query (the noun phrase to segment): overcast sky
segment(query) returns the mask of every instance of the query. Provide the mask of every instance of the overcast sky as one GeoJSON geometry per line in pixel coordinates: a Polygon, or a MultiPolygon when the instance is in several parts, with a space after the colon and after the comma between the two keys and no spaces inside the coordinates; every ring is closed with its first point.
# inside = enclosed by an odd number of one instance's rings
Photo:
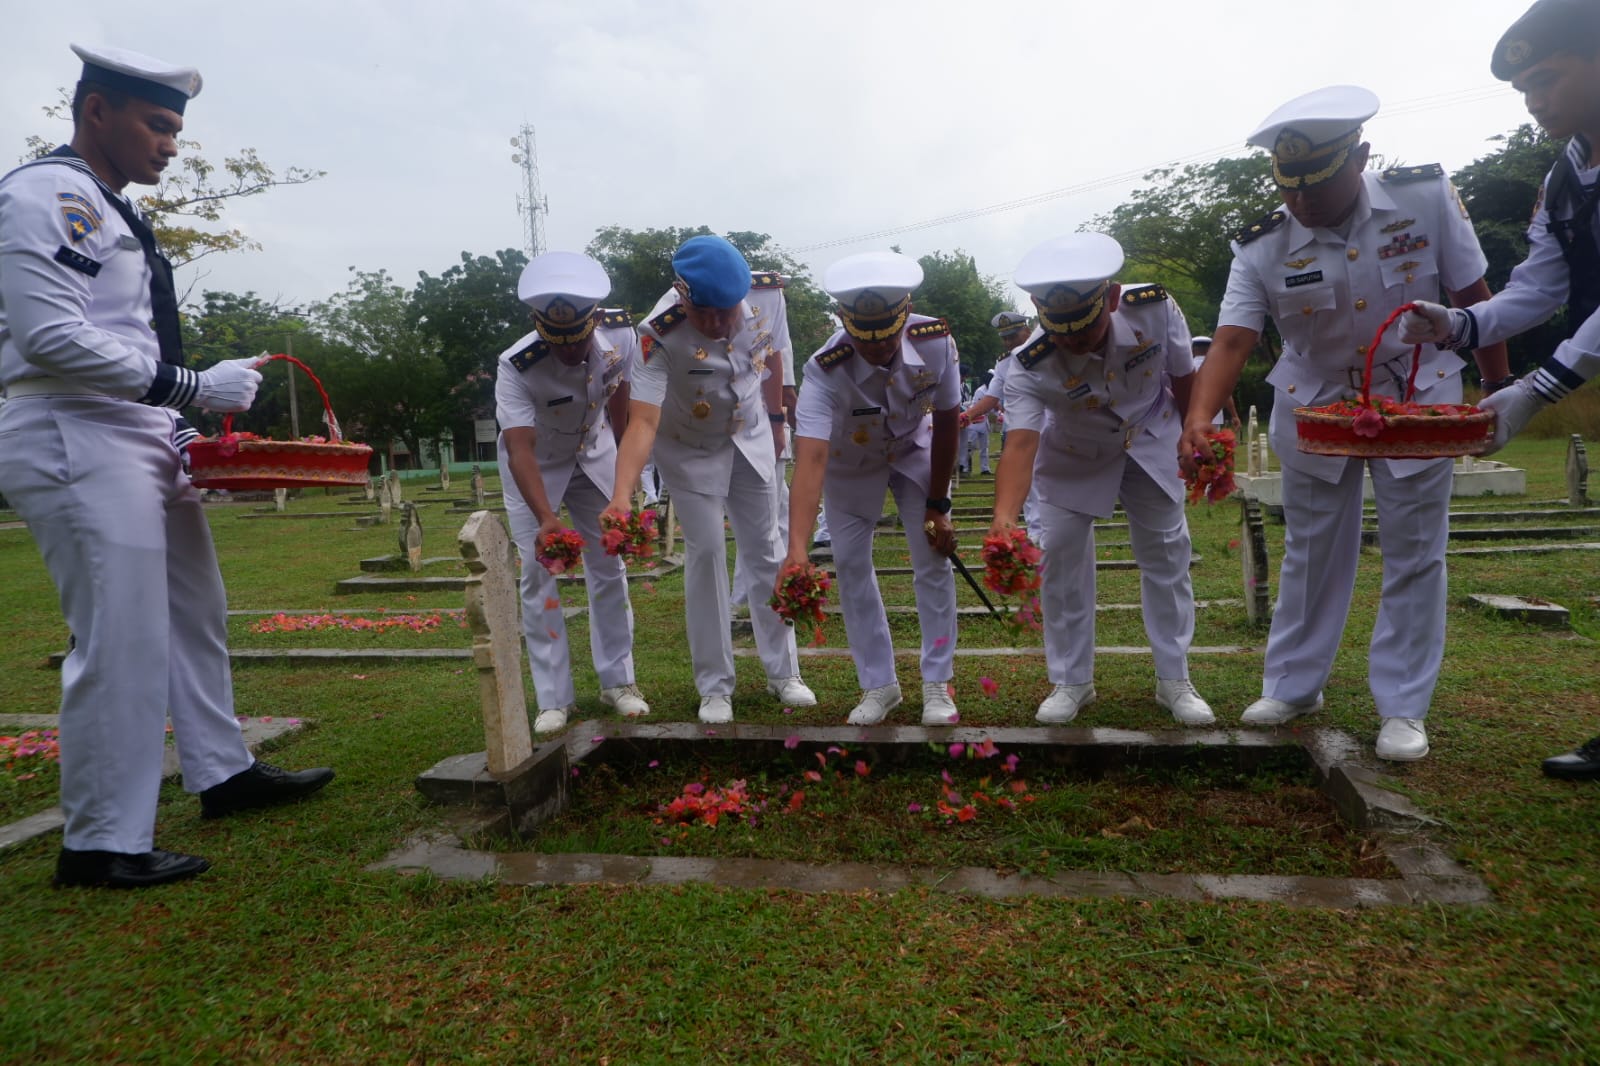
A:
{"type": "Polygon", "coordinates": [[[814,0],[772,5],[700,0],[462,0],[449,4],[388,0],[286,0],[250,6],[174,0],[159,5],[78,0],[68,8],[6,0],[0,86],[0,162],[21,156],[29,132],[66,140],[71,128],[39,114],[80,71],[68,42],[122,46],[200,68],[206,85],[186,114],[187,131],[213,160],[250,145],[280,171],[293,164],[327,171],[326,178],[238,203],[227,215],[264,249],[203,261],[199,288],[250,290],[290,305],[324,298],[345,286],[349,267],[387,269],[406,287],[472,254],[525,245],[516,199],[523,179],[509,142],[525,120],[536,128],[548,248],[581,250],[599,226],[694,226],[767,232],[818,272],[841,256],[898,244],[910,255],[965,248],[984,272],[1006,278],[1031,244],[1076,228],[1122,201],[1152,166],[1245,153],[1244,137],[1283,100],[1330,83],[1356,83],[1376,91],[1385,107],[1366,127],[1375,152],[1412,164],[1438,161],[1452,170],[1494,149],[1488,138],[1528,121],[1519,97],[1488,73],[1491,49],[1524,2],[1367,0],[1309,6],[1250,0],[1086,4],[1051,0],[814,0]],[[1017,201],[1024,205],[847,244],[836,241],[1017,201]]]}

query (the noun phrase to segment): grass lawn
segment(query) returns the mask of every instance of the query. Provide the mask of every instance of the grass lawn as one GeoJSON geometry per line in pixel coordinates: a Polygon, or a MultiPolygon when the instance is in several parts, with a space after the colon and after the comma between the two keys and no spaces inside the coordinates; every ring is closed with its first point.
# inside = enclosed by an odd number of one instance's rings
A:
{"type": "MultiPolygon", "coordinates": [[[[1597,556],[1575,553],[1451,559],[1450,645],[1430,720],[1431,757],[1391,771],[1398,785],[1446,824],[1436,835],[1497,894],[1492,907],[1319,911],[1264,904],[1115,900],[976,900],[917,890],[884,897],[704,888],[527,888],[367,873],[363,868],[439,818],[413,791],[412,777],[444,756],[484,747],[470,665],[240,666],[235,673],[239,712],[314,720],[272,756],[289,767],[334,764],[340,778],[310,804],[208,823],[176,783],[165,786],[157,843],[210,857],[216,868],[196,881],[141,893],[50,890],[56,838],[0,855],[0,1062],[852,1062],[1383,1063],[1592,1062],[1600,1058],[1599,786],[1546,781],[1536,763],[1600,731],[1597,556]],[[1573,610],[1572,632],[1490,619],[1462,605],[1473,591],[1543,597],[1573,610]]],[[[332,594],[361,558],[393,552],[393,527],[352,531],[349,518],[240,521],[235,504],[210,511],[233,608],[429,614],[461,605],[458,595],[332,594]]],[[[1216,829],[1195,812],[1205,781],[1102,782],[1049,825],[1050,845],[1083,864],[1192,867],[1217,852],[1216,829]],[[1104,835],[1137,814],[1156,829],[1127,847],[1104,835]]],[[[52,713],[59,679],[41,664],[67,640],[47,578],[25,530],[0,530],[0,710],[52,713]]],[[[659,720],[690,720],[697,706],[684,642],[681,574],[634,586],[639,676],[659,720]]],[[[963,724],[1026,725],[1048,687],[1040,657],[956,659],[963,724]]],[[[1377,724],[1364,666],[1377,597],[1379,555],[1367,552],[1323,718],[1370,744],[1377,724]]],[[[743,721],[839,723],[858,693],[849,660],[802,661],[823,706],[789,715],[765,694],[758,660],[740,658],[735,710],[743,721]]],[[[1148,657],[1102,656],[1084,725],[1165,726],[1148,657]]],[[[1191,509],[1199,599],[1240,597],[1237,508],[1191,509]]],[[[455,615],[432,631],[253,633],[243,617],[229,631],[238,647],[466,645],[455,615]]],[[[1227,723],[1260,691],[1260,653],[1194,656],[1194,681],[1227,723]]],[[[1565,497],[1562,441],[1518,441],[1502,457],[1529,470],[1529,501],[1565,497]]],[[[1195,644],[1260,646],[1265,635],[1244,623],[1242,606],[1201,609],[1195,644]]],[[[1267,872],[1301,841],[1233,839],[1241,868],[1267,872]]],[[[571,620],[581,710],[601,715],[582,618],[571,620]]],[[[1138,612],[1101,612],[1099,644],[1143,644],[1138,612]]],[[[876,857],[941,859],[916,833],[882,833],[876,857]]],[[[426,555],[451,555],[457,519],[425,507],[426,555]]],[[[1101,572],[1101,603],[1136,602],[1137,574],[1101,572]]],[[[975,617],[961,622],[961,644],[1005,646],[1012,634],[975,617]]],[[[1020,866],[980,838],[944,859],[1020,866]]],[[[915,660],[901,659],[902,722],[917,714],[915,660]]],[[[37,792],[0,792],[0,809],[14,816],[49,802],[37,792]]],[[[699,768],[680,768],[651,801],[670,799],[699,768]]],[[[904,542],[882,537],[879,562],[898,566],[904,542]]],[[[909,603],[910,578],[886,578],[886,597],[909,603]]],[[[823,629],[830,647],[844,644],[842,621],[832,616],[823,629]]],[[[1283,528],[1268,524],[1275,576],[1283,528]]],[[[853,815],[843,789],[822,809],[853,815]]],[[[290,509],[332,510],[312,495],[290,509]]],[[[563,827],[581,839],[593,822],[563,827]]]]}

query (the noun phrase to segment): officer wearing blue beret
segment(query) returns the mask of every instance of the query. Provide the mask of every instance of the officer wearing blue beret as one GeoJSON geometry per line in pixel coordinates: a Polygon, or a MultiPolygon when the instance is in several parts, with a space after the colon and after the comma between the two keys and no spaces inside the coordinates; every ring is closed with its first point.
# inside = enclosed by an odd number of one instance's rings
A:
{"type": "Polygon", "coordinates": [[[226,413],[249,408],[260,380],[253,358],[227,361],[199,373],[185,367],[171,270],[148,225],[123,190],[130,184],[155,185],[176,151],[186,105],[201,89],[200,73],[126,50],[72,46],[84,66],[74,97],[72,142],[0,179],[0,376],[8,401],[0,412],[0,491],[26,521],[56,585],[73,641],[61,672],[60,739],[64,840],[55,877],[57,885],[150,886],[194,876],[209,868],[206,859],[152,848],[169,712],[187,790],[201,794],[203,816],[212,817],[308,795],[333,779],[328,768],[289,773],[251,759],[235,716],[227,644],[225,593],[206,519],[180,454],[194,434],[175,413],[188,404],[226,413]]]}
{"type": "MultiPolygon", "coordinates": [[[[627,513],[631,491],[650,452],[671,494],[684,537],[685,602],[690,649],[703,723],[730,722],[735,681],[724,516],[732,527],[737,553],[747,561],[749,589],[773,588],[782,552],[778,527],[777,456],[783,444],[782,374],[767,372],[767,364],[789,346],[781,277],[752,273],[742,254],[723,237],[701,236],[685,241],[672,256],[675,284],[658,302],[641,328],[641,357],[633,377],[628,426],[620,443],[610,512],[627,513]]],[[[794,632],[772,610],[756,602],[751,609],[752,627],[770,693],[789,706],[814,706],[817,698],[800,678],[794,632]]]]}

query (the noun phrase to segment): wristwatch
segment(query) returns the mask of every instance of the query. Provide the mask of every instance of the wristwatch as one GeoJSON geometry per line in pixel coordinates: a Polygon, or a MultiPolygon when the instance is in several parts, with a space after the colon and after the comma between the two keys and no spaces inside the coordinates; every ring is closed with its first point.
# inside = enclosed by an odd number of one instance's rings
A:
{"type": "Polygon", "coordinates": [[[941,498],[926,498],[926,509],[943,515],[948,515],[952,508],[952,500],[948,497],[941,498]]]}

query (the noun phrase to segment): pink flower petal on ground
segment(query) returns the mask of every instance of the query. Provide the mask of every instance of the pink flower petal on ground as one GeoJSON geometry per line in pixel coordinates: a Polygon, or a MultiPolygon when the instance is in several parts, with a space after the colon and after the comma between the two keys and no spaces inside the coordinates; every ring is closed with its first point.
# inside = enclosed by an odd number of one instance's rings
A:
{"type": "Polygon", "coordinates": [[[791,715],[795,712],[792,707],[784,707],[781,713],[791,715]]]}
{"type": "Polygon", "coordinates": [[[998,683],[988,676],[984,676],[979,679],[980,686],[985,694],[985,695],[991,698],[995,696],[998,690],[998,683]]]}
{"type": "Polygon", "coordinates": [[[922,805],[913,802],[907,805],[907,812],[914,814],[922,812],[923,808],[922,805]]]}
{"type": "Polygon", "coordinates": [[[864,777],[870,775],[870,767],[864,760],[857,760],[854,767],[856,775],[860,777],[864,777]]]}
{"type": "Polygon", "coordinates": [[[789,750],[794,750],[799,746],[800,740],[798,734],[788,736],[784,741],[784,747],[789,750]]]}
{"type": "Polygon", "coordinates": [[[949,758],[960,758],[966,752],[966,746],[960,742],[949,744],[948,751],[949,758]]]}
{"type": "Polygon", "coordinates": [[[704,784],[696,782],[692,782],[685,785],[683,789],[684,793],[690,795],[701,795],[705,790],[704,784]]]}
{"type": "Polygon", "coordinates": [[[704,731],[706,736],[714,736],[718,735],[716,730],[712,729],[708,729],[704,731]]]}
{"type": "Polygon", "coordinates": [[[652,760],[648,763],[647,768],[657,768],[660,764],[659,760],[652,760]]]}

